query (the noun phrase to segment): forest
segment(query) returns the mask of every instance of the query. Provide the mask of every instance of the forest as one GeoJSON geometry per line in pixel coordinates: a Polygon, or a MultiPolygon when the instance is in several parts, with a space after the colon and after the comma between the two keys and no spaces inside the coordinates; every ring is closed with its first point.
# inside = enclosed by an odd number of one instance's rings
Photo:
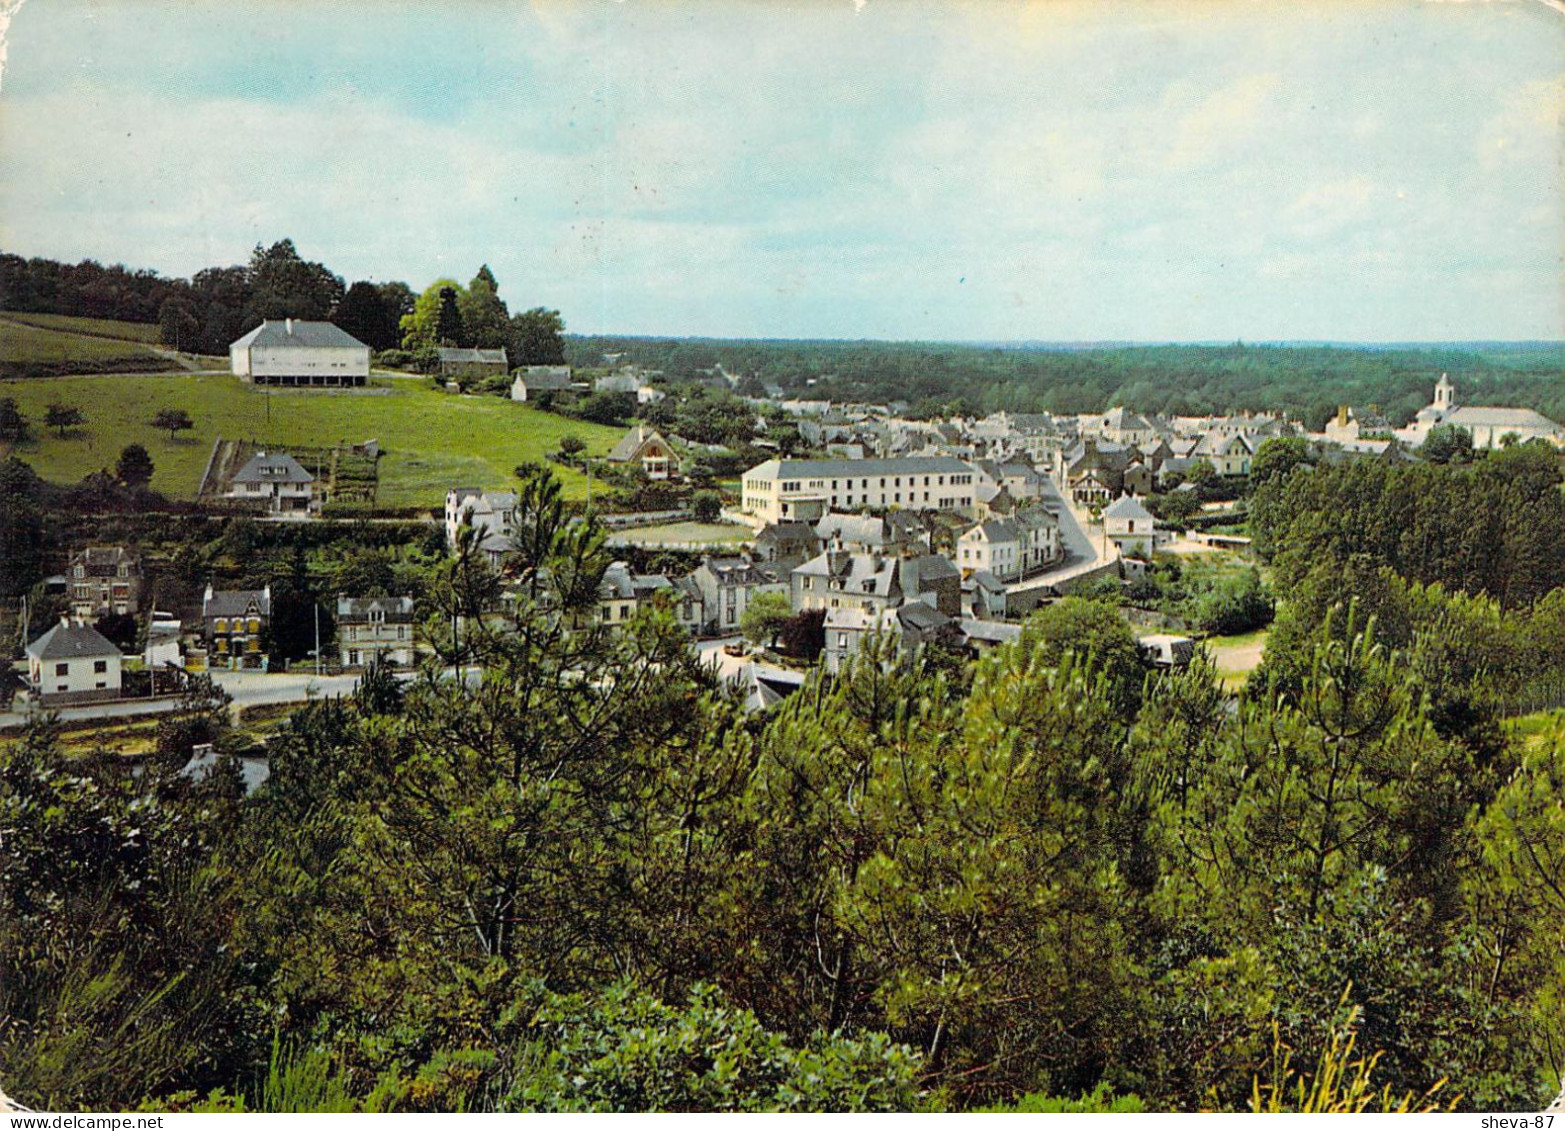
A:
{"type": "Polygon", "coordinates": [[[590,366],[608,351],[675,377],[692,377],[715,366],[782,388],[785,395],[850,402],[904,402],[915,416],[1008,412],[1095,413],[1119,404],[1143,412],[1186,414],[1281,412],[1317,431],[1340,404],[1378,407],[1393,425],[1401,426],[1430,401],[1438,375],[1449,372],[1463,403],[1529,406],[1555,419],[1565,419],[1565,348],[1558,343],[1385,347],[1368,345],[1298,346],[1229,344],[1083,347],[985,346],[945,343],[739,341],[578,336],[566,340],[571,363],[590,366]]]}
{"type": "MultiPolygon", "coordinates": [[[[437,565],[430,587],[432,663],[409,683],[374,672],[352,698],[317,702],[296,714],[269,748],[271,779],[248,796],[240,786],[220,693],[196,684],[138,776],[107,755],[68,756],[46,720],[0,752],[0,1084],[31,1107],[193,1110],[1245,1110],[1540,1109],[1556,1092],[1565,1060],[1565,912],[1565,591],[1541,573],[1503,580],[1454,575],[1377,537],[1320,536],[1313,563],[1269,550],[1289,579],[1261,669],[1229,696],[1206,661],[1166,674],[1143,668],[1130,629],[1111,604],[1070,597],[1036,612],[1019,640],[973,661],[933,648],[909,655],[877,648],[757,717],[693,661],[678,626],[655,610],[614,632],[586,617],[608,556],[595,523],[572,523],[551,475],[532,467],[519,480],[520,597],[495,613],[498,581],[468,539],[437,565]],[[210,774],[181,772],[196,739],[224,755],[210,774]]],[[[1359,482],[1353,472],[1275,465],[1258,501],[1269,531],[1314,530],[1359,482]]],[[[1507,531],[1532,523],[1560,468],[1518,453],[1494,472],[1526,485],[1483,496],[1507,531]]],[[[1454,493],[1483,490],[1471,468],[1429,472],[1454,493]]]]}

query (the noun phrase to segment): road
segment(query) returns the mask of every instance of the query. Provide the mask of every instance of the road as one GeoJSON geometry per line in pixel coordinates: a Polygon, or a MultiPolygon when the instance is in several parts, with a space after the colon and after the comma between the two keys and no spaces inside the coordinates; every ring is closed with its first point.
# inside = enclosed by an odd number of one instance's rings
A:
{"type": "Polygon", "coordinates": [[[1008,593],[1020,594],[1054,586],[1090,572],[1117,558],[1118,550],[1111,545],[1105,550],[1100,538],[1092,538],[1086,530],[1087,516],[1069,505],[1050,479],[1044,478],[1040,502],[1058,516],[1064,557],[1060,563],[1041,573],[1006,587],[1008,593]]]}
{"type": "Polygon", "coordinates": [[[730,656],[723,651],[725,645],[742,642],[743,638],[739,636],[731,636],[721,639],[699,641],[692,644],[692,649],[707,666],[714,667],[720,678],[727,680],[736,677],[750,661],[750,656],[730,656]]]}

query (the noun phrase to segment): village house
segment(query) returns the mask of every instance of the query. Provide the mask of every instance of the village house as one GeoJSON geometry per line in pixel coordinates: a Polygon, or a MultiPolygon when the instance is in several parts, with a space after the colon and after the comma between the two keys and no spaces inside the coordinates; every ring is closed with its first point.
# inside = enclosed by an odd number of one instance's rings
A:
{"type": "Polygon", "coordinates": [[[264,669],[269,665],[262,647],[263,634],[269,629],[272,605],[270,585],[258,590],[215,590],[209,583],[204,593],[202,609],[203,634],[207,649],[209,668],[264,669]]]}
{"type": "Polygon", "coordinates": [[[227,498],[258,504],[272,514],[308,514],[316,503],[314,496],[314,476],[289,454],[258,452],[252,456],[232,478],[227,498]]]}
{"type": "Polygon", "coordinates": [[[897,559],[869,553],[829,550],[792,570],[790,604],[795,613],[814,609],[863,608],[875,611],[895,608],[904,598],[898,580],[897,559]]]}
{"type": "Polygon", "coordinates": [[[1164,670],[1187,667],[1195,657],[1197,647],[1194,640],[1186,636],[1170,634],[1152,634],[1138,638],[1137,645],[1143,662],[1152,667],[1164,670]]]}
{"type": "Polygon", "coordinates": [[[509,369],[506,349],[488,349],[440,347],[438,351],[439,373],[442,380],[468,380],[507,375],[509,369]]]}
{"type": "Polygon", "coordinates": [[[232,373],[256,385],[295,387],[362,387],[367,383],[370,371],[370,348],[330,322],[303,321],[289,319],[266,321],[229,345],[232,373]]]}
{"type": "Polygon", "coordinates": [[[1009,518],[977,524],[958,538],[957,563],[964,577],[986,572],[1003,582],[1020,580],[1059,559],[1061,546],[1058,518],[1042,507],[1035,507],[1009,518]]]}
{"type": "Polygon", "coordinates": [[[813,527],[821,549],[880,554],[899,554],[904,548],[899,528],[893,527],[884,516],[838,513],[830,513],[823,516],[813,527]]]}
{"type": "Polygon", "coordinates": [[[540,394],[547,393],[552,396],[577,390],[572,380],[572,369],[565,365],[536,365],[519,367],[515,372],[511,387],[510,396],[513,401],[524,402],[535,401],[540,394]]]}
{"type": "Polygon", "coordinates": [[[739,631],[745,611],[751,600],[763,593],[777,593],[787,598],[790,593],[790,576],[745,556],[722,558],[707,558],[690,576],[701,596],[702,613],[700,623],[702,631],[729,634],[739,631]]]}
{"type": "Polygon", "coordinates": [[[1248,476],[1258,442],[1245,433],[1229,434],[1214,430],[1206,436],[1193,453],[1196,457],[1206,459],[1219,475],[1233,477],[1248,476]]]}
{"type": "Polygon", "coordinates": [[[71,616],[90,621],[108,615],[137,615],[143,578],[140,556],[121,546],[90,546],[72,556],[68,570],[71,616]]]}
{"type": "Polygon", "coordinates": [[[447,491],[444,515],[445,532],[448,547],[455,548],[459,530],[464,526],[470,527],[478,537],[478,547],[492,566],[498,567],[505,556],[514,549],[511,541],[518,497],[514,492],[488,492],[475,488],[454,488],[447,491]]]}
{"type": "Polygon", "coordinates": [[[748,470],[743,477],[742,510],[767,523],[801,520],[815,522],[833,509],[894,508],[949,510],[972,517],[976,507],[975,474],[967,464],[953,457],[933,457],[851,460],[770,460],[748,470]]]}
{"type": "Polygon", "coordinates": [[[84,622],[63,618],[27,647],[28,683],[31,692],[43,706],[53,706],[120,698],[123,658],[118,648],[94,628],[84,622]]]}
{"type": "Polygon", "coordinates": [[[755,556],[757,560],[771,562],[787,559],[805,559],[816,556],[822,548],[819,536],[809,524],[800,522],[767,525],[757,535],[755,541],[755,556]]]}
{"type": "Polygon", "coordinates": [[[898,584],[906,600],[924,603],[951,618],[960,615],[962,607],[962,577],[956,566],[946,558],[936,554],[925,554],[901,559],[898,563],[898,584]]]}
{"type": "Polygon", "coordinates": [[[336,603],[337,636],[341,663],[344,668],[358,668],[378,662],[400,667],[412,666],[415,658],[415,602],[411,596],[358,598],[339,596],[336,603]]]}
{"type": "Polygon", "coordinates": [[[1157,548],[1158,540],[1153,517],[1135,497],[1127,495],[1120,497],[1102,513],[1105,536],[1118,547],[1122,555],[1129,558],[1149,559],[1157,548]]]}
{"type": "Polygon", "coordinates": [[[605,625],[618,626],[631,620],[640,610],[659,602],[666,603],[681,626],[693,631],[699,628],[702,612],[701,595],[688,587],[674,584],[663,574],[636,574],[626,562],[616,560],[606,569],[599,587],[598,619],[605,625]]]}
{"type": "Polygon", "coordinates": [[[678,456],[671,445],[657,430],[638,424],[628,432],[605,458],[609,463],[637,465],[649,480],[660,481],[678,477],[678,456]]]}

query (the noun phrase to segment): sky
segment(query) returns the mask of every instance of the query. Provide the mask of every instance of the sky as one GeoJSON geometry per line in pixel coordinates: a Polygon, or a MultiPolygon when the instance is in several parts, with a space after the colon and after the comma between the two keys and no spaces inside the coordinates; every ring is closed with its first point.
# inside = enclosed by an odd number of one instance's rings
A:
{"type": "Polygon", "coordinates": [[[450,0],[396,4],[366,0],[28,0],[10,19],[0,100],[0,250],[70,260],[90,258],[179,275],[246,260],[253,245],[284,238],[349,281],[465,279],[489,263],[511,308],[557,307],[572,332],[685,336],[1088,341],[1565,339],[1565,14],[1541,2],[1154,0],[977,0],[450,0]]]}

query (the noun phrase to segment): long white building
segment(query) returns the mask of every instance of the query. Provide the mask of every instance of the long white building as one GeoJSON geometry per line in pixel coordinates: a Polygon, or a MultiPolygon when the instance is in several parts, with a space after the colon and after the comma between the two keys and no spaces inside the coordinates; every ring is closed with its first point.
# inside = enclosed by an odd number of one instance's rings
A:
{"type": "Polygon", "coordinates": [[[852,460],[769,460],[745,472],[742,487],[742,510],[769,524],[793,521],[817,522],[827,511],[870,508],[947,510],[973,517],[976,507],[976,475],[971,467],[955,457],[913,457],[907,458],[852,460]]]}
{"type": "Polygon", "coordinates": [[[231,372],[254,384],[296,387],[363,387],[367,382],[370,370],[370,348],[332,323],[288,319],[268,320],[230,344],[231,372]]]}

